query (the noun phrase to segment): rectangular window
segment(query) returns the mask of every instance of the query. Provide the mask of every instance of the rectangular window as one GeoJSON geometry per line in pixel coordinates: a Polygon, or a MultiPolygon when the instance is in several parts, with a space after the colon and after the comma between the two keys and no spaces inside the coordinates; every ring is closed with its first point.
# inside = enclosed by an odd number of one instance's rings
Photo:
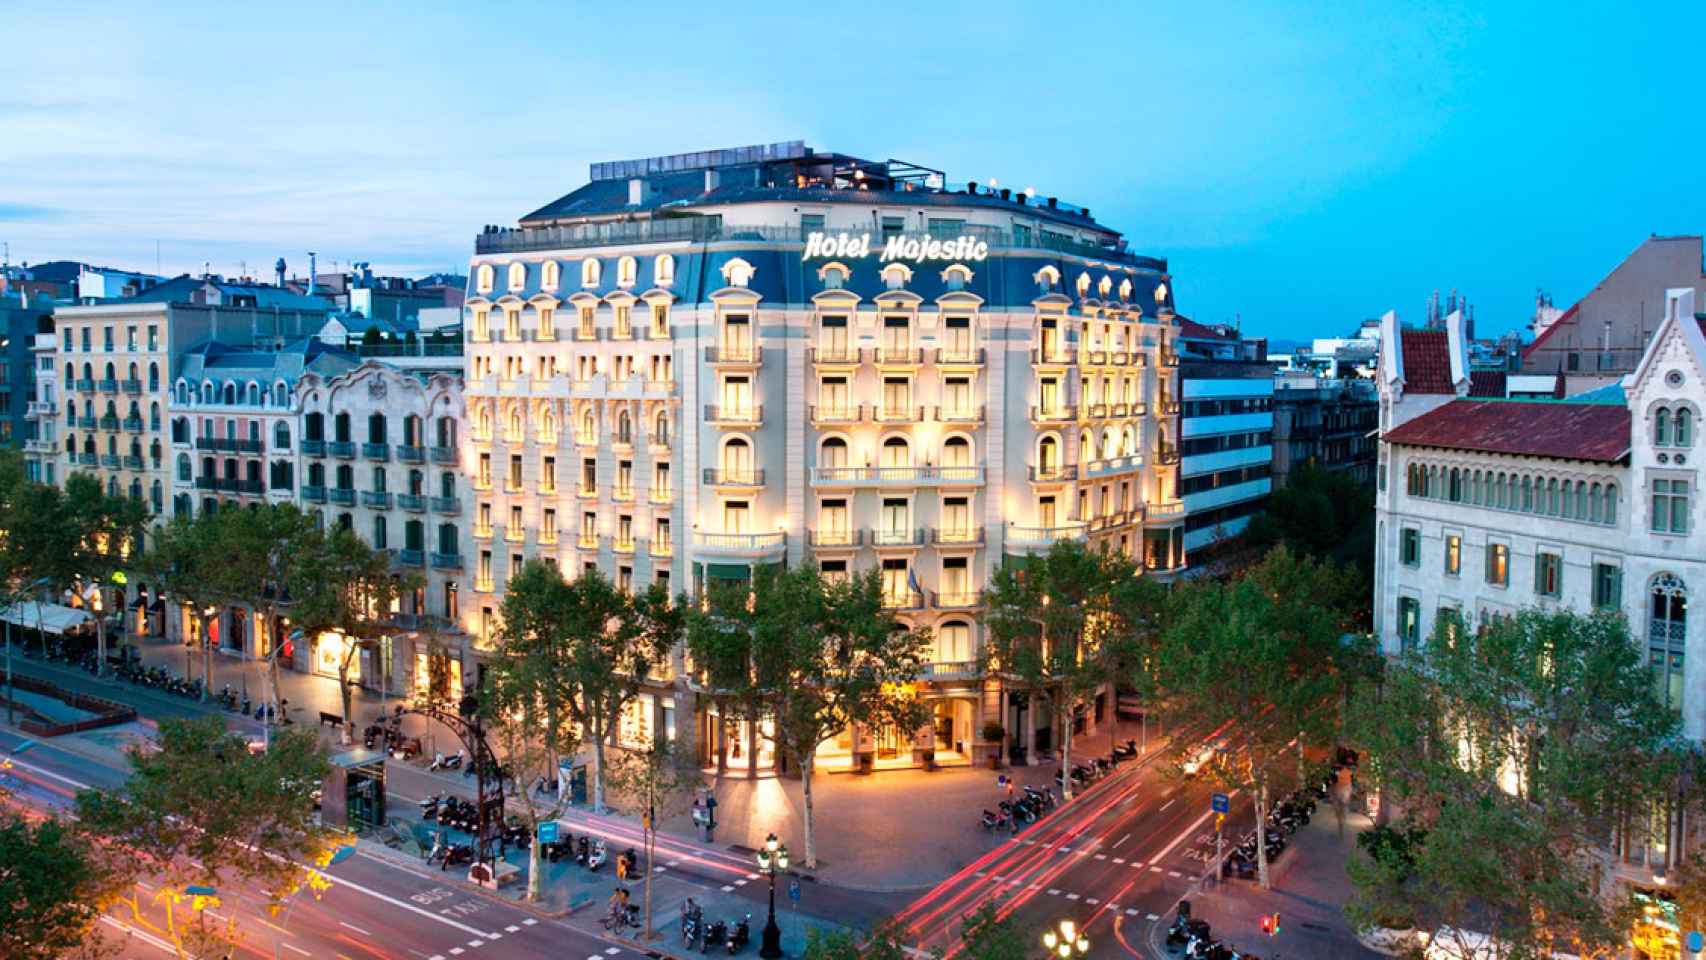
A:
{"type": "Polygon", "coordinates": [[[1535,591],[1537,595],[1554,598],[1561,596],[1562,558],[1557,553],[1537,552],[1535,564],[1535,591]]]}
{"type": "Polygon", "coordinates": [[[479,456],[477,479],[477,485],[483,488],[489,488],[492,481],[490,454],[482,452],[479,456]]]}
{"type": "Polygon", "coordinates": [[[103,329],[103,349],[107,352],[112,352],[114,348],[114,331],[112,326],[105,326],[103,329]]]}
{"type": "Polygon", "coordinates": [[[543,508],[541,525],[538,538],[541,543],[556,543],[558,538],[556,508],[543,508]]]}
{"type": "Polygon", "coordinates": [[[73,331],[69,326],[63,329],[63,350],[68,353],[73,351],[73,331]]]}
{"type": "Polygon", "coordinates": [[[1682,535],[1688,533],[1688,516],[1689,510],[1688,481],[1673,479],[1654,479],[1653,484],[1651,529],[1656,532],[1682,535]]]}
{"type": "Polygon", "coordinates": [[[1404,528],[1401,533],[1401,563],[1406,566],[1413,567],[1418,567],[1420,563],[1420,531],[1415,528],[1404,528]]]}
{"type": "Polygon", "coordinates": [[[506,538],[513,540],[523,539],[525,526],[522,506],[511,506],[509,523],[506,533],[506,538]]]}
{"type": "Polygon", "coordinates": [[[126,350],[134,352],[137,348],[137,328],[129,325],[126,329],[126,339],[127,345],[126,350]]]}
{"type": "Polygon", "coordinates": [[[509,492],[519,492],[522,488],[523,463],[521,455],[511,454],[509,461],[509,468],[507,482],[509,492]]]}
{"type": "Polygon", "coordinates": [[[150,352],[159,350],[157,329],[156,325],[149,325],[147,329],[147,348],[150,352]]]}
{"type": "Polygon", "coordinates": [[[489,536],[491,531],[491,503],[482,501],[478,506],[476,528],[476,534],[480,536],[489,536]]]}
{"type": "Polygon", "coordinates": [[[593,493],[596,489],[596,458],[584,458],[580,492],[587,494],[593,493]]]}
{"type": "Polygon", "coordinates": [[[883,241],[902,234],[905,226],[905,217],[885,217],[881,221],[881,234],[883,241]]]}
{"type": "Polygon", "coordinates": [[[1509,546],[1504,544],[1489,543],[1486,548],[1486,560],[1485,579],[1488,584],[1499,586],[1507,586],[1509,571],[1509,546]]]}
{"type": "Polygon", "coordinates": [[[1596,563],[1594,567],[1592,595],[1592,603],[1596,609],[1607,610],[1615,610],[1621,607],[1621,569],[1614,564],[1596,563]]]}
{"type": "Polygon", "coordinates": [[[510,567],[509,578],[513,579],[517,577],[521,574],[525,561],[525,556],[520,553],[515,553],[510,556],[510,567]]]}
{"type": "Polygon", "coordinates": [[[1445,540],[1445,574],[1455,577],[1461,574],[1461,535],[1446,535],[1445,540]]]}
{"type": "Polygon", "coordinates": [[[1398,631],[1402,651],[1414,651],[1419,644],[1420,628],[1420,605],[1417,599],[1409,597],[1400,597],[1398,601],[1398,631]]]}
{"type": "Polygon", "coordinates": [[[544,493],[554,493],[556,489],[556,466],[554,457],[548,456],[542,459],[540,483],[540,490],[544,493]]]}
{"type": "Polygon", "coordinates": [[[631,566],[618,566],[617,586],[623,593],[632,593],[633,587],[633,571],[631,566]]]}
{"type": "Polygon", "coordinates": [[[81,346],[83,353],[92,352],[92,327],[86,327],[81,328],[81,346]]]}
{"type": "Polygon", "coordinates": [[[821,214],[802,214],[800,218],[800,224],[802,239],[814,232],[822,232],[825,225],[825,217],[821,214]]]}
{"type": "Polygon", "coordinates": [[[492,552],[488,550],[481,550],[479,555],[477,571],[477,581],[479,589],[490,590],[492,580],[492,552]]]}

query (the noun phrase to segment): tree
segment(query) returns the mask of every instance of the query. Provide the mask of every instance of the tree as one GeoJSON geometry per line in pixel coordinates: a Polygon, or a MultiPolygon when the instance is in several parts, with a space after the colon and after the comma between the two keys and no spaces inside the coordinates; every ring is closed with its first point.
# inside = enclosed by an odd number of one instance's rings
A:
{"type": "Polygon", "coordinates": [[[994,902],[987,902],[964,917],[961,938],[967,960],[1024,960],[1034,954],[1030,940],[1010,913],[1003,913],[994,902]]]}
{"type": "Polygon", "coordinates": [[[344,637],[344,648],[337,666],[344,720],[341,738],[349,744],[353,726],[351,669],[359,649],[374,649],[388,630],[392,607],[398,598],[418,584],[418,575],[399,576],[392,573],[389,553],[369,546],[351,531],[338,525],[328,531],[313,531],[303,538],[291,562],[290,581],[297,587],[295,614],[306,636],[323,631],[336,631],[344,637]]]}
{"type": "MultiPolygon", "coordinates": [[[[188,885],[218,886],[231,878],[259,883],[278,902],[305,886],[317,892],[329,884],[316,868],[328,863],[338,838],[319,824],[313,801],[330,768],[325,751],[312,731],[283,731],[265,752],[252,753],[243,737],[227,732],[218,717],[160,721],[158,749],[131,748],[131,776],[119,791],[84,790],[76,796],[76,810],[81,826],[128,856],[134,868],[154,876],[168,909],[169,930],[181,947],[188,932],[177,929],[173,907],[188,885]]],[[[230,925],[223,935],[234,936],[236,928],[230,925]]]]}
{"type": "MultiPolygon", "coordinates": [[[[149,549],[138,561],[139,572],[176,601],[193,609],[197,616],[206,617],[206,611],[226,603],[228,598],[217,586],[215,548],[217,537],[212,518],[218,514],[203,514],[195,518],[177,517],[156,533],[149,549]]],[[[205,630],[202,638],[203,656],[202,699],[208,699],[212,674],[212,639],[205,630]]]]}
{"type": "MultiPolygon", "coordinates": [[[[1225,756],[1200,770],[1225,789],[1252,793],[1259,833],[1266,821],[1270,790],[1279,767],[1294,750],[1301,781],[1304,747],[1331,745],[1338,723],[1338,664],[1346,649],[1341,614],[1313,598],[1334,594],[1343,575],[1335,568],[1297,557],[1281,546],[1232,583],[1201,579],[1178,588],[1161,655],[1160,675],[1176,730],[1181,724],[1204,730],[1224,730],[1225,756]]],[[[1264,889],[1270,885],[1265,842],[1257,846],[1259,880],[1264,889]]],[[[1202,748],[1189,737],[1179,739],[1173,749],[1182,757],[1202,748]]]]}
{"type": "Polygon", "coordinates": [[[268,680],[266,703],[273,704],[279,688],[279,657],[284,646],[279,631],[281,604],[307,587],[295,581],[302,571],[295,560],[316,538],[315,519],[292,504],[266,504],[251,510],[223,510],[199,516],[212,524],[211,545],[204,566],[211,589],[228,603],[245,607],[252,613],[257,637],[263,625],[271,641],[265,661],[268,680]]]}
{"type": "Polygon", "coordinates": [[[95,476],[74,472],[67,477],[64,490],[42,484],[25,484],[7,537],[15,542],[17,554],[30,557],[31,575],[45,578],[58,590],[70,591],[95,619],[100,673],[106,672],[106,622],[111,606],[97,602],[119,572],[132,563],[131,552],[140,541],[147,514],[141,502],[106,493],[95,476]]]}
{"type": "Polygon", "coordinates": [[[762,570],[753,582],[748,611],[739,604],[739,593],[720,592],[716,609],[695,615],[688,642],[697,665],[701,660],[750,665],[752,680],[773,720],[774,740],[800,764],[803,800],[804,866],[816,868],[813,776],[818,746],[855,723],[914,730],[928,719],[911,689],[926,655],[928,634],[906,628],[885,610],[880,574],[876,571],[848,579],[824,579],[815,567],[804,566],[789,570],[762,570]],[[740,643],[748,644],[744,657],[739,652],[740,643]]]}
{"type": "Polygon", "coordinates": [[[1679,717],[1662,703],[1621,614],[1532,610],[1490,619],[1474,632],[1447,611],[1425,643],[1392,659],[1382,677],[1359,684],[1346,728],[1362,748],[1362,769],[1378,786],[1397,829],[1415,838],[1405,859],[1374,855],[1375,864],[1352,872],[1357,889],[1345,911],[1361,927],[1403,916],[1425,930],[1442,926],[1483,931],[1504,945],[1506,957],[1549,956],[1556,948],[1584,956],[1610,956],[1628,934],[1632,905],[1602,884],[1613,868],[1608,842],[1619,834],[1639,840],[1678,788],[1678,774],[1689,757],[1681,743],[1679,717]]]}
{"type": "MultiPolygon", "coordinates": [[[[849,929],[828,930],[815,926],[808,928],[806,945],[801,960],[911,960],[904,930],[890,925],[883,925],[863,934],[849,929]]],[[[940,950],[932,950],[929,956],[940,957],[940,950]]]]}
{"type": "Polygon", "coordinates": [[[1294,470],[1286,486],[1273,491],[1263,512],[1253,519],[1243,534],[1246,542],[1262,550],[1283,544],[1293,552],[1320,561],[1338,564],[1346,568],[1345,612],[1353,614],[1357,628],[1367,630],[1370,609],[1367,600],[1372,588],[1374,545],[1374,491],[1370,486],[1357,482],[1349,473],[1305,465],[1294,470]]]}
{"type": "Polygon", "coordinates": [[[98,845],[54,817],[35,822],[7,814],[0,814],[0,955],[17,960],[54,960],[61,957],[89,957],[104,952],[95,926],[106,906],[127,883],[98,845]]]}
{"type": "Polygon", "coordinates": [[[1126,582],[1138,579],[1136,567],[1121,555],[1062,540],[1046,554],[1004,564],[996,573],[986,597],[987,660],[992,671],[1018,682],[1035,700],[1046,699],[1053,724],[1060,733],[1063,797],[1072,797],[1071,752],[1073,722],[1091,696],[1107,682],[1110,669],[1136,669],[1129,661],[1140,652],[1118,638],[1138,639],[1133,635],[1147,614],[1140,611],[1148,602],[1149,585],[1140,588],[1126,582]]]}
{"type": "Polygon", "coordinates": [[[537,901],[543,876],[538,823],[554,817],[561,808],[562,789],[557,790],[548,806],[539,804],[528,784],[534,772],[557,781],[560,757],[574,755],[579,745],[578,731],[572,721],[575,690],[569,674],[558,667],[568,656],[568,624],[574,620],[574,594],[553,565],[531,560],[510,582],[503,602],[500,631],[502,641],[491,656],[480,705],[517,778],[530,835],[528,897],[537,901]]]}
{"type": "Polygon", "coordinates": [[[611,782],[614,787],[633,801],[640,812],[645,852],[644,879],[644,939],[655,939],[653,888],[657,826],[661,820],[677,814],[686,808],[703,780],[694,756],[670,741],[655,737],[651,745],[627,751],[611,769],[611,782]]]}

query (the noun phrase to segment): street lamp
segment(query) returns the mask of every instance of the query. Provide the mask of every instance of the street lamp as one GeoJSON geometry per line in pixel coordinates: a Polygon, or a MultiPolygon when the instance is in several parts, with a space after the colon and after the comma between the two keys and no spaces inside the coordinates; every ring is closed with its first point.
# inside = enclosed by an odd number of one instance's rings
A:
{"type": "Polygon", "coordinates": [[[780,941],[780,930],[776,920],[775,907],[775,883],[778,870],[787,872],[789,857],[786,845],[779,842],[775,834],[771,833],[767,837],[763,847],[757,851],[756,860],[759,871],[769,876],[769,911],[767,923],[763,931],[759,956],[765,960],[773,960],[783,957],[780,941]]]}
{"type": "Polygon", "coordinates": [[[1088,939],[1077,928],[1075,922],[1070,919],[1062,919],[1056,929],[1047,930],[1043,936],[1043,942],[1052,955],[1057,955],[1064,960],[1070,960],[1076,953],[1079,957],[1087,954],[1090,944],[1088,939]]]}

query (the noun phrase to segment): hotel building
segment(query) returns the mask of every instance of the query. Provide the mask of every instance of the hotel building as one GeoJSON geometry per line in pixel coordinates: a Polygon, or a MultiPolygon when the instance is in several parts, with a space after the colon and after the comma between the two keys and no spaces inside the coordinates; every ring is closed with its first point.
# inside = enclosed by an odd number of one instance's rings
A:
{"type": "MultiPolygon", "coordinates": [[[[812,563],[830,574],[879,569],[889,602],[903,619],[931,629],[936,647],[920,686],[936,717],[923,731],[849,730],[820,751],[825,766],[969,760],[996,747],[980,740],[983,723],[998,720],[1026,747],[1046,746],[1047,712],[1004,697],[977,675],[982,588],[997,565],[1071,538],[1142,556],[1157,575],[1174,575],[1187,563],[1176,454],[1177,324],[1165,261],[1135,254],[1087,209],[991,185],[948,186],[939,170],[810,150],[794,143],[593,165],[589,182],[504,229],[489,227],[477,238],[465,308],[467,425],[460,458],[469,486],[470,551],[461,619],[478,647],[489,647],[504,585],[528,558],[552,559],[570,576],[595,566],[623,586],[697,590],[713,580],[747,580],[760,565],[812,563]]],[[[619,741],[657,729],[697,739],[702,757],[730,767],[773,765],[769,743],[739,718],[719,719],[676,661],[626,720],[619,741]]]]}

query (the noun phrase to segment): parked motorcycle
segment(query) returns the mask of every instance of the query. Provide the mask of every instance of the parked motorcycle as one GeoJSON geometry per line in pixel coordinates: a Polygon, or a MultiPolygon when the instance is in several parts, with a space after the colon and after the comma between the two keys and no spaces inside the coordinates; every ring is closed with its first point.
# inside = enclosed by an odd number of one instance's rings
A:
{"type": "Polygon", "coordinates": [[[429,771],[448,770],[457,769],[461,767],[465,758],[465,751],[459,747],[455,754],[447,756],[441,752],[437,753],[434,759],[429,765],[429,771]]]}
{"type": "Polygon", "coordinates": [[[727,940],[727,950],[730,955],[737,953],[750,941],[750,926],[751,914],[749,913],[733,925],[729,932],[727,940]]]}
{"type": "Polygon", "coordinates": [[[728,934],[726,922],[719,920],[711,922],[708,927],[705,939],[701,945],[701,953],[707,952],[711,944],[725,944],[728,934]]]}

